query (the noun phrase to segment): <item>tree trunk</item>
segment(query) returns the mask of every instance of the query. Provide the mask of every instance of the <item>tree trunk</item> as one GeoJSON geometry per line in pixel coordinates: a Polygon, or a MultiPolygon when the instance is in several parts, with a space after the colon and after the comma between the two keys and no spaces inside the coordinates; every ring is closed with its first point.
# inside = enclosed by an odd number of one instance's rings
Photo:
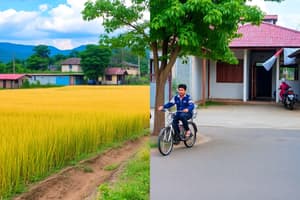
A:
{"type": "Polygon", "coordinates": [[[161,128],[163,128],[165,125],[165,113],[160,111],[158,111],[158,107],[164,105],[165,86],[165,82],[159,77],[157,77],[156,82],[156,93],[155,100],[154,117],[154,127],[152,135],[158,135],[161,128]]]}

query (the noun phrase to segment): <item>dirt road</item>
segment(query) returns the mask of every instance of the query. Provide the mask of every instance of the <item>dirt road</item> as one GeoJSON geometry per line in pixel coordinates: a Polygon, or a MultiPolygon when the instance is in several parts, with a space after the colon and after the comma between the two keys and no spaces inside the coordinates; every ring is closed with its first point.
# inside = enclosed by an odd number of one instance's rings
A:
{"type": "Polygon", "coordinates": [[[131,157],[136,153],[138,149],[148,141],[149,137],[144,137],[134,141],[130,141],[125,143],[122,147],[115,149],[110,150],[101,155],[95,157],[91,159],[80,162],[77,166],[69,167],[65,169],[59,173],[52,176],[43,181],[32,186],[27,193],[25,193],[15,198],[15,200],[57,200],[61,199],[66,200],[85,200],[94,199],[97,193],[97,188],[100,184],[104,182],[109,181],[113,178],[116,173],[121,170],[123,164],[131,157]],[[119,165],[118,169],[111,171],[104,170],[104,167],[115,164],[119,165]]]}

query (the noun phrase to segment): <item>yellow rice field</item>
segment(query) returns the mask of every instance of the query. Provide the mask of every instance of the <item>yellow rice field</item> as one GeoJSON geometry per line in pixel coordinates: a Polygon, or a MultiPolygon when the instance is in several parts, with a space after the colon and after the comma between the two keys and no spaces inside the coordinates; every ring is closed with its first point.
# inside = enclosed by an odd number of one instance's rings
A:
{"type": "Polygon", "coordinates": [[[105,145],[111,144],[118,141],[122,141],[141,133],[143,129],[149,127],[149,86],[70,86],[68,87],[41,89],[7,90],[0,90],[0,97],[1,101],[0,108],[0,199],[12,193],[18,192],[21,185],[28,183],[46,175],[50,172],[85,154],[95,152],[105,145]]]}

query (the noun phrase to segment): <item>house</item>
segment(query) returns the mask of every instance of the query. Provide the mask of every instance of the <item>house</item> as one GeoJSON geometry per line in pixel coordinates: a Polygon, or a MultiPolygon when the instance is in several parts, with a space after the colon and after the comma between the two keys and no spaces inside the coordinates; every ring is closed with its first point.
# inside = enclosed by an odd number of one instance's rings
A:
{"type": "Polygon", "coordinates": [[[184,64],[179,58],[176,62],[172,72],[172,80],[178,83],[185,83],[188,87],[188,91],[196,102],[202,100],[202,82],[203,68],[206,76],[204,92],[206,99],[217,100],[231,100],[250,101],[254,100],[273,101],[279,102],[278,94],[278,90],[280,83],[280,79],[283,77],[287,78],[289,86],[290,84],[296,93],[300,95],[299,64],[285,64],[285,61],[290,54],[288,50],[294,51],[300,47],[300,32],[298,31],[276,25],[277,15],[267,15],[259,27],[249,24],[241,25],[237,32],[243,34],[242,38],[237,38],[232,41],[229,46],[239,61],[238,65],[233,65],[226,63],[210,60],[205,63],[202,59],[190,55],[184,64]],[[263,67],[263,63],[271,57],[282,48],[284,48],[283,54],[280,54],[274,66],[268,71],[263,67]]]}
{"type": "Polygon", "coordinates": [[[82,70],[80,66],[80,61],[81,59],[80,58],[76,58],[72,57],[74,58],[69,58],[65,60],[61,63],[61,71],[64,72],[82,72],[82,70]]]}
{"type": "Polygon", "coordinates": [[[34,84],[49,85],[47,84],[54,85],[79,85],[84,84],[84,77],[83,73],[71,73],[73,74],[67,73],[37,73],[33,74],[30,74],[30,78],[28,79],[30,84],[34,84]]]}
{"type": "Polygon", "coordinates": [[[24,74],[0,74],[0,88],[20,88],[25,80],[31,76],[24,74]]]}
{"type": "Polygon", "coordinates": [[[127,70],[124,69],[119,67],[109,67],[105,69],[105,73],[104,77],[103,84],[112,84],[116,85],[123,84],[125,81],[125,76],[128,75],[127,70]]]}
{"type": "Polygon", "coordinates": [[[126,70],[129,76],[130,75],[140,75],[139,65],[138,65],[131,63],[123,61],[121,64],[122,68],[126,70]]]}

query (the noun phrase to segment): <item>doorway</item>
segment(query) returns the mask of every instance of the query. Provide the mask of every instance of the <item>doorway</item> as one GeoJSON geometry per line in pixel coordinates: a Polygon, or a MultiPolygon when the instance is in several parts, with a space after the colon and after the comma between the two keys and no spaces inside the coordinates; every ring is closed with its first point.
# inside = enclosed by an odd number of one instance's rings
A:
{"type": "Polygon", "coordinates": [[[251,99],[256,100],[265,100],[269,101],[272,100],[272,70],[267,71],[262,65],[261,63],[255,63],[254,67],[253,65],[252,68],[252,76],[251,81],[252,79],[251,99]]]}

